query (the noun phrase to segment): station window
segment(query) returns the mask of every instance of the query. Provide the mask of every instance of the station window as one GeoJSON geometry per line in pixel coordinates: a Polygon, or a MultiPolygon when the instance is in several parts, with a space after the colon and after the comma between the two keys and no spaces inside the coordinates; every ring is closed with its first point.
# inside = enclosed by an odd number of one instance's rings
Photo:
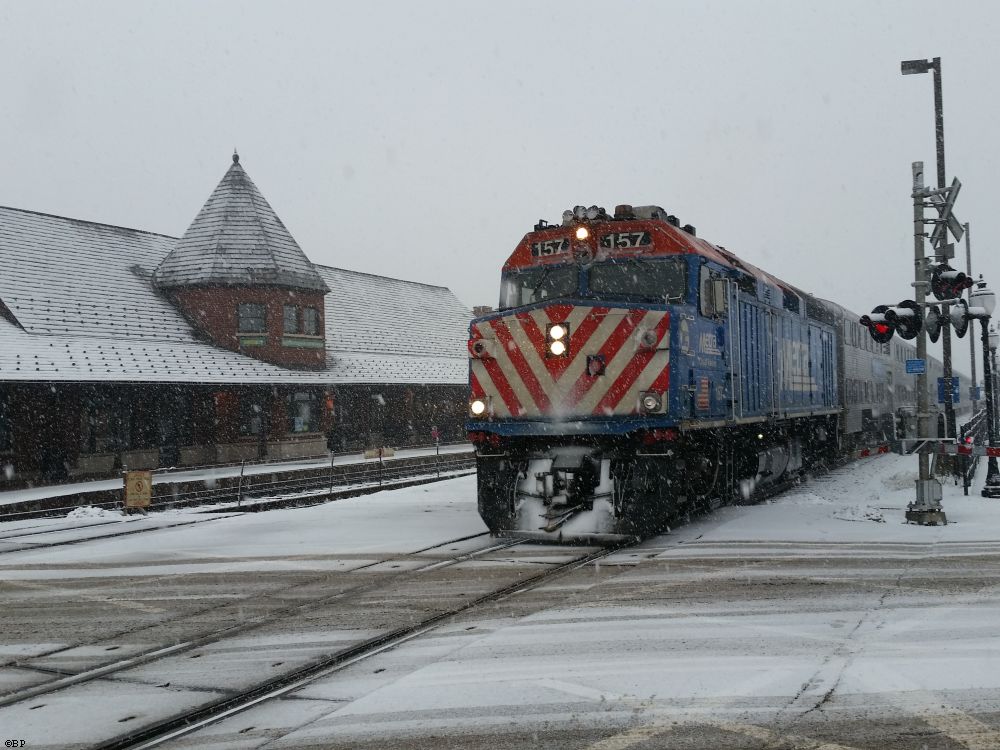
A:
{"type": "Polygon", "coordinates": [[[294,334],[299,332],[299,320],[298,307],[294,305],[283,305],[283,332],[287,334],[294,334]]]}
{"type": "Polygon", "coordinates": [[[264,404],[251,397],[242,397],[239,402],[239,431],[242,436],[256,436],[261,434],[263,428],[264,412],[264,404]]]}
{"type": "Polygon", "coordinates": [[[288,395],[288,432],[297,433],[316,432],[319,428],[319,401],[314,393],[304,392],[297,392],[288,395]]]}
{"type": "Polygon", "coordinates": [[[310,307],[306,307],[303,311],[303,332],[307,335],[320,335],[319,324],[319,312],[316,308],[310,307]]]}
{"type": "Polygon", "coordinates": [[[120,398],[116,398],[107,393],[93,393],[84,397],[81,404],[80,450],[84,453],[94,453],[113,452],[127,449],[131,412],[120,398]]]}
{"type": "Polygon", "coordinates": [[[238,306],[238,332],[243,333],[261,333],[266,331],[266,309],[264,304],[256,303],[240,303],[238,306]]]}
{"type": "Polygon", "coordinates": [[[13,448],[13,438],[11,413],[11,401],[8,394],[4,393],[0,393],[0,451],[7,451],[13,448]]]}

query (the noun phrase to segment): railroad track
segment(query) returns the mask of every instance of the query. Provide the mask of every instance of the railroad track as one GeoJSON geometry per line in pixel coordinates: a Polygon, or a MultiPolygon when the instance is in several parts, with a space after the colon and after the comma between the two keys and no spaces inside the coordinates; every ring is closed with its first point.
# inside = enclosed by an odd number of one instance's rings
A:
{"type": "MultiPolygon", "coordinates": [[[[78,673],[64,675],[34,686],[0,695],[0,708],[75,685],[106,677],[130,668],[205,646],[310,611],[339,600],[371,592],[387,585],[384,579],[338,590],[332,594],[297,604],[277,607],[263,615],[187,638],[180,642],[154,648],[78,673]]],[[[29,658],[8,661],[0,666],[27,669],[41,669],[32,663],[84,647],[104,646],[127,635],[143,634],[148,638],[151,631],[166,625],[175,626],[183,619],[201,620],[205,616],[228,609],[243,609],[271,598],[276,594],[284,594],[330,581],[335,575],[325,572],[295,584],[261,594],[204,608],[162,620],[150,626],[116,632],[96,642],[76,643],[36,654],[29,658]]],[[[444,560],[434,560],[418,568],[391,574],[391,583],[418,575],[427,570],[443,568],[492,552],[521,544],[519,540],[500,540],[482,548],[450,557],[444,560]]],[[[412,560],[433,550],[480,538],[488,538],[488,531],[452,539],[407,553],[359,565],[351,569],[351,573],[412,560]]]]}
{"type": "MultiPolygon", "coordinates": [[[[397,628],[338,651],[278,677],[261,682],[237,693],[120,736],[98,746],[104,750],[136,750],[155,747],[193,733],[209,725],[296,690],[356,663],[428,633],[447,621],[482,606],[495,603],[543,584],[557,577],[597,561],[619,550],[621,546],[596,549],[524,579],[479,596],[472,600],[432,615],[410,625],[397,628]]],[[[505,546],[516,546],[527,542],[512,540],[505,546]]]]}
{"type": "MultiPolygon", "coordinates": [[[[200,485],[199,489],[175,491],[168,482],[157,481],[149,510],[197,506],[234,505],[236,510],[257,510],[319,503],[329,497],[347,497],[463,475],[475,471],[475,456],[444,454],[436,460],[410,464],[400,460],[383,463],[372,462],[354,465],[336,465],[326,469],[313,469],[297,471],[295,476],[268,481],[261,480],[260,476],[247,476],[244,481],[233,483],[237,478],[231,477],[214,487],[206,486],[206,481],[187,482],[200,485]]],[[[121,509],[120,491],[103,491],[99,493],[82,493],[33,501],[33,509],[6,510],[0,505],[0,522],[59,516],[83,506],[111,509],[121,509]],[[80,503],[79,499],[92,494],[96,496],[80,503]]]]}
{"type": "Polygon", "coordinates": [[[65,534],[76,532],[85,532],[93,528],[111,525],[120,526],[124,523],[128,525],[142,522],[137,518],[133,521],[118,520],[91,524],[81,527],[64,527],[21,533],[16,533],[0,536],[0,556],[19,552],[32,551],[132,535],[206,523],[242,515],[242,511],[223,514],[214,514],[203,518],[183,520],[171,523],[116,530],[106,529],[107,533],[99,533],[87,536],[81,536],[53,541],[35,541],[34,538],[50,535],[65,534]],[[7,549],[1,547],[6,544],[18,544],[22,545],[7,549]]]}

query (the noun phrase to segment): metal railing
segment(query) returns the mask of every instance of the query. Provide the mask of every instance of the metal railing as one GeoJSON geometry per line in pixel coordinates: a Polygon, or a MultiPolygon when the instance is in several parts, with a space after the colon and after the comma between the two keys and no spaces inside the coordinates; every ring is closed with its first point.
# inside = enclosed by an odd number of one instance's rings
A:
{"type": "MultiPolygon", "coordinates": [[[[988,440],[988,428],[986,411],[982,410],[973,416],[971,420],[960,426],[958,438],[960,444],[965,444],[970,437],[973,444],[986,444],[988,440]]],[[[971,456],[962,456],[958,457],[957,467],[962,479],[964,495],[968,495],[968,491],[977,470],[980,456],[975,455],[971,456]]]]}

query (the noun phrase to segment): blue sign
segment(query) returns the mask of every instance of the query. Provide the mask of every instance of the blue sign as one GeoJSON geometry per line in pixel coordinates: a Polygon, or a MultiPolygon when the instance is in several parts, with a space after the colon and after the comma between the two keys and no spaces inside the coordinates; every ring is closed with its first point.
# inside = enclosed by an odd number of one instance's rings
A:
{"type": "MultiPolygon", "coordinates": [[[[960,399],[959,396],[959,377],[952,377],[951,379],[952,403],[958,403],[960,399]]],[[[945,384],[946,378],[941,377],[937,379],[938,389],[938,403],[945,403],[945,384]]]]}
{"type": "Polygon", "coordinates": [[[906,362],[906,374],[926,374],[926,361],[922,359],[908,359],[906,362]]]}
{"type": "Polygon", "coordinates": [[[975,401],[983,400],[982,389],[980,386],[969,386],[970,400],[975,401]]]}

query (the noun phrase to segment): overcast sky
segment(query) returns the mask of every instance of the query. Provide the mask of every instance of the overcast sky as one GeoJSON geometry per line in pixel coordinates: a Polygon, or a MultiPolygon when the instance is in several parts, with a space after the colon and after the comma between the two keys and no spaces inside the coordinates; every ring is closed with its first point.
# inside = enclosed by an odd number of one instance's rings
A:
{"type": "Polygon", "coordinates": [[[932,76],[900,76],[900,59],[942,56],[948,174],[964,182],[955,214],[972,225],[973,267],[999,286],[997,185],[1000,168],[998,73],[1000,69],[1000,6],[993,2],[848,1],[716,2],[432,2],[0,2],[0,141],[3,145],[0,204],[181,236],[229,165],[232,149],[313,262],[448,286],[467,304],[495,304],[501,263],[538,218],[557,220],[572,205],[660,204],[701,234],[791,283],[860,311],[912,296],[911,161],[922,160],[935,181],[932,76]]]}

